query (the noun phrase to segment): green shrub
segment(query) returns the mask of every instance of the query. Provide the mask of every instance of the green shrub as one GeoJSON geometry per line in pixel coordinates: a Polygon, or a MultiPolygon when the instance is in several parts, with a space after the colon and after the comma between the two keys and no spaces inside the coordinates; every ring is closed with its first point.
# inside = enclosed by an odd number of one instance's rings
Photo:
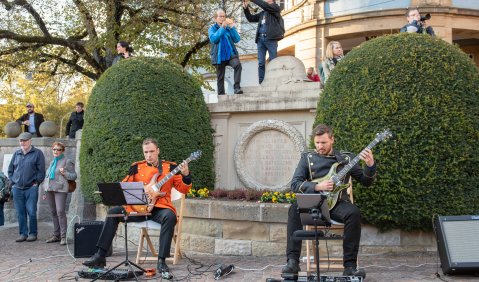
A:
{"type": "Polygon", "coordinates": [[[80,157],[82,189],[87,199],[98,201],[93,192],[97,190],[96,183],[121,181],[128,172],[129,166],[134,162],[144,159],[141,147],[143,139],[150,137],[156,138],[159,143],[161,159],[174,161],[178,163],[185,159],[194,151],[200,149],[203,153],[200,159],[190,163],[194,187],[214,187],[213,155],[214,147],[209,113],[198,83],[178,66],[166,60],[157,58],[142,58],[138,57],[122,61],[107,70],[97,82],[90,97],[84,125],[80,157]]]}
{"type": "Polygon", "coordinates": [[[355,202],[361,209],[364,220],[384,230],[395,228],[406,230],[431,230],[431,216],[436,214],[443,215],[477,214],[479,210],[479,155],[477,151],[479,136],[479,78],[478,71],[472,61],[458,48],[442,40],[425,35],[407,33],[381,37],[367,42],[353,50],[334,69],[318,104],[316,123],[325,123],[334,127],[336,139],[335,148],[348,150],[358,154],[372,139],[375,133],[389,127],[395,136],[389,143],[379,145],[373,150],[378,166],[377,182],[368,188],[355,185],[355,202]]]}

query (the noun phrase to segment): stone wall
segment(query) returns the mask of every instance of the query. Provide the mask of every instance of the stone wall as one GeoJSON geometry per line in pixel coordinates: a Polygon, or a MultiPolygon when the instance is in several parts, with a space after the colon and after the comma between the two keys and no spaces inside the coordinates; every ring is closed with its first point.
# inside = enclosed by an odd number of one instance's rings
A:
{"type": "MultiPolygon", "coordinates": [[[[181,240],[181,252],[188,252],[218,255],[267,256],[278,255],[285,255],[286,245],[286,227],[289,204],[279,204],[233,201],[209,200],[187,199],[183,224],[181,240]]],[[[409,252],[436,251],[436,242],[433,234],[425,232],[407,232],[396,230],[381,233],[375,227],[363,224],[360,248],[360,255],[372,255],[387,252],[409,252]]],[[[342,240],[329,240],[326,247],[325,241],[320,241],[320,248],[321,256],[326,256],[328,251],[331,257],[342,257],[342,240]]],[[[114,251],[124,250],[124,227],[120,225],[113,244],[114,251]]],[[[128,248],[132,250],[136,249],[139,236],[139,229],[129,226],[128,238],[130,242],[128,248]]],[[[106,208],[100,204],[97,209],[98,219],[103,220],[106,215],[106,208]]],[[[153,243],[157,249],[159,232],[154,229],[148,232],[154,236],[153,243]]],[[[305,256],[305,243],[303,243],[303,256],[305,256]]]]}

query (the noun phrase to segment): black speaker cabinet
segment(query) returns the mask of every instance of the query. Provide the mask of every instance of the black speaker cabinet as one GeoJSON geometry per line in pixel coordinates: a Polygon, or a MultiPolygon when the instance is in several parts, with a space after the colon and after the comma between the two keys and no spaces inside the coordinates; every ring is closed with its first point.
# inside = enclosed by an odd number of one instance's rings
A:
{"type": "Polygon", "coordinates": [[[479,215],[465,215],[461,216],[440,216],[436,219],[434,228],[436,235],[441,265],[444,274],[450,274],[448,275],[458,274],[479,273],[479,215]]]}
{"type": "MultiPolygon", "coordinates": [[[[103,225],[103,221],[89,221],[87,222],[75,223],[74,228],[74,258],[80,258],[91,257],[97,250],[96,244],[100,236],[102,229],[103,225]]],[[[111,247],[106,256],[111,256],[112,251],[111,247]]]]}

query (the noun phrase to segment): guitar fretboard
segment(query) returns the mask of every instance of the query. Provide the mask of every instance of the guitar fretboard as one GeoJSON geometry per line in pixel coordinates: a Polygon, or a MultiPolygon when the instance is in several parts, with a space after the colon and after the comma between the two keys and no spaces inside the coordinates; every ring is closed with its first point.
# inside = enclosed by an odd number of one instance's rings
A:
{"type": "MultiPolygon", "coordinates": [[[[153,185],[152,189],[156,192],[158,192],[165,183],[172,177],[177,173],[180,171],[179,165],[168,174],[158,182],[154,185],[153,185]]],[[[187,158],[187,159],[182,162],[184,162],[188,163],[191,162],[191,158],[187,158]]]]}
{"type": "MultiPolygon", "coordinates": [[[[359,153],[355,158],[348,163],[343,169],[331,178],[334,184],[338,186],[342,184],[343,179],[346,175],[360,160],[359,153]]],[[[378,137],[376,137],[371,143],[364,148],[361,152],[365,150],[366,149],[371,149],[375,146],[381,141],[383,140],[378,137]]]]}

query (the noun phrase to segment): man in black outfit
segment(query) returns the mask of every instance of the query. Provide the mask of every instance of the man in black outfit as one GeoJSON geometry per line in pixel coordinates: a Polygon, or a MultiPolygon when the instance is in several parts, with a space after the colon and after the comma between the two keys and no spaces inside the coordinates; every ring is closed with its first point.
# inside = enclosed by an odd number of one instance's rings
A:
{"type": "Polygon", "coordinates": [[[264,78],[265,72],[265,64],[266,52],[268,51],[270,61],[277,57],[277,53],[278,41],[284,37],[284,32],[285,32],[283,19],[281,15],[281,7],[272,0],[251,0],[255,4],[262,8],[261,12],[253,15],[250,11],[249,4],[250,0],[245,0],[243,0],[243,6],[246,19],[250,22],[258,22],[258,25],[255,40],[256,45],[257,43],[258,55],[258,67],[259,83],[261,84],[264,78]]]}
{"type": "Polygon", "coordinates": [[[71,113],[70,117],[66,125],[66,131],[65,135],[69,137],[74,139],[76,131],[82,129],[84,122],[84,112],[83,107],[84,109],[84,105],[81,101],[76,103],[75,111],[71,113]]]}
{"type": "Polygon", "coordinates": [[[33,137],[42,137],[42,136],[39,129],[42,122],[44,122],[44,117],[42,114],[34,112],[34,106],[33,104],[29,102],[26,106],[27,110],[27,113],[23,115],[15,121],[19,124],[24,126],[24,132],[28,132],[32,134],[33,137]]]}
{"type": "MultiPolygon", "coordinates": [[[[333,164],[340,162],[339,170],[350,162],[355,156],[350,153],[333,150],[334,138],[332,129],[325,125],[320,124],[313,131],[315,148],[315,152],[306,152],[302,153],[301,158],[292,178],[292,191],[296,193],[317,193],[321,191],[332,191],[334,186],[332,180],[327,180],[317,183],[311,180],[323,177],[328,174],[333,164]]],[[[333,220],[344,223],[343,258],[344,271],[342,275],[349,276],[353,275],[366,277],[364,269],[357,269],[357,258],[359,247],[361,232],[361,215],[359,210],[355,205],[351,203],[347,194],[346,190],[343,190],[335,207],[330,211],[330,215],[333,220]]],[[[299,259],[301,252],[302,242],[293,240],[291,238],[294,231],[303,229],[301,222],[297,204],[292,204],[288,213],[287,236],[287,264],[282,270],[283,273],[292,274],[297,274],[300,270],[299,263],[299,259]]],[[[360,154],[360,158],[365,162],[366,166],[363,170],[357,163],[343,179],[343,183],[348,183],[351,176],[363,185],[368,186],[372,184],[376,173],[376,167],[371,149],[365,149],[360,154]]]]}

